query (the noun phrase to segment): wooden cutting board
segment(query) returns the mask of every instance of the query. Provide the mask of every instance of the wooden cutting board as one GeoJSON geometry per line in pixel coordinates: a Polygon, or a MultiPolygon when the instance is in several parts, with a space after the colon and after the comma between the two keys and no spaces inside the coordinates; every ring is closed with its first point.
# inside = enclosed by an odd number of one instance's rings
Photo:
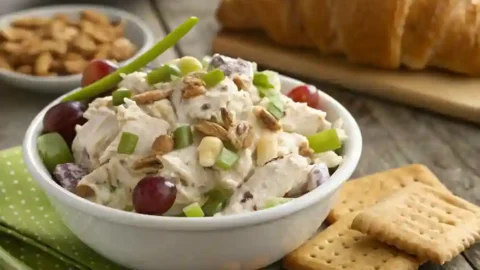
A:
{"type": "Polygon", "coordinates": [[[341,58],[331,57],[321,57],[313,50],[300,50],[287,48],[276,45],[268,40],[262,34],[252,33],[222,32],[215,39],[213,45],[213,51],[223,54],[242,58],[256,62],[263,66],[291,74],[341,85],[354,91],[362,92],[443,114],[475,122],[480,124],[480,79],[461,77],[438,71],[426,71],[418,72],[403,70],[395,71],[381,70],[352,64],[341,58]]]}

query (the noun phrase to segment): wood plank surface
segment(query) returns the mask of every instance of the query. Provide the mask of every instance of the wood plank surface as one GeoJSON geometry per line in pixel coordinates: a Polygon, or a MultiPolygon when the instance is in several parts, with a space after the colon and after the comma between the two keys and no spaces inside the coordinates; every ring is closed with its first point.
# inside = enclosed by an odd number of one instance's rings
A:
{"type": "MultiPolygon", "coordinates": [[[[0,150],[21,144],[25,131],[33,117],[56,96],[29,92],[15,88],[15,86],[0,84],[0,150]]],[[[6,14],[17,10],[46,5],[57,4],[91,4],[112,6],[123,9],[140,17],[148,24],[158,39],[162,38],[165,32],[149,1],[142,0],[138,1],[98,0],[81,0],[73,1],[51,0],[0,0],[0,15],[6,14]]],[[[175,50],[170,49],[157,59],[157,63],[172,59],[177,56],[175,50]]]]}
{"type": "MultiPolygon", "coordinates": [[[[415,162],[422,163],[428,166],[454,193],[475,203],[480,204],[480,171],[478,160],[480,156],[480,145],[479,126],[395,103],[382,100],[363,94],[355,93],[341,87],[326,83],[299,78],[318,87],[339,101],[350,111],[357,121],[362,131],[364,147],[361,160],[354,174],[357,177],[415,162]]],[[[166,0],[156,0],[157,7],[167,28],[172,28],[180,23],[187,17],[193,15],[198,16],[201,20],[198,26],[179,44],[178,49],[183,55],[191,55],[200,57],[211,52],[211,43],[220,27],[215,22],[214,13],[218,0],[207,1],[185,0],[170,1],[166,0]]],[[[465,256],[459,256],[449,263],[441,266],[429,263],[422,266],[419,270],[480,270],[480,249],[478,245],[465,252],[465,256]]],[[[268,267],[268,270],[281,269],[280,263],[268,267]]]]}

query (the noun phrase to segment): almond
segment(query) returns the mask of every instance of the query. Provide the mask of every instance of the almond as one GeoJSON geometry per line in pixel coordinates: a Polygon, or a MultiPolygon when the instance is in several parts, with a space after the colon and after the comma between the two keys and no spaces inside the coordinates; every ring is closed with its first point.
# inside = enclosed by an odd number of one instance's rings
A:
{"type": "Polygon", "coordinates": [[[207,136],[213,136],[218,138],[223,141],[229,140],[228,139],[228,133],[226,129],[217,123],[206,121],[205,120],[195,125],[195,129],[207,136]]]}
{"type": "Polygon", "coordinates": [[[134,170],[139,170],[149,168],[151,168],[155,170],[162,168],[162,165],[159,159],[158,159],[156,155],[153,154],[137,160],[136,160],[133,165],[134,170]]]}
{"type": "Polygon", "coordinates": [[[184,82],[185,86],[182,91],[182,98],[184,99],[188,99],[196,97],[205,94],[207,90],[206,90],[205,86],[206,86],[205,82],[199,78],[192,76],[188,76],[183,79],[183,84],[184,82]]]}
{"type": "Polygon", "coordinates": [[[152,153],[158,155],[162,155],[168,153],[172,151],[174,147],[174,142],[172,138],[168,135],[159,135],[155,140],[152,145],[152,153]]]}
{"type": "Polygon", "coordinates": [[[271,114],[264,108],[258,108],[255,113],[255,114],[262,122],[266,128],[272,131],[277,131],[281,129],[281,126],[275,117],[271,114]]]}
{"type": "Polygon", "coordinates": [[[173,91],[173,89],[169,89],[167,90],[156,90],[150,91],[140,94],[133,96],[132,99],[133,100],[139,104],[143,105],[148,104],[150,104],[160,100],[168,98],[173,91]]]}
{"type": "Polygon", "coordinates": [[[234,120],[234,116],[233,115],[229,110],[225,108],[221,108],[221,113],[223,125],[226,129],[230,128],[233,124],[234,120]]]}

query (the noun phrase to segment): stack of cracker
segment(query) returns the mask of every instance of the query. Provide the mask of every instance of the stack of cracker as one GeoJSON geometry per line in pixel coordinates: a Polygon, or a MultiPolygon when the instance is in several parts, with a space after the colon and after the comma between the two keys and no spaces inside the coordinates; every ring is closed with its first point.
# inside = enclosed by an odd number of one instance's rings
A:
{"type": "Polygon", "coordinates": [[[365,177],[347,182],[339,193],[338,203],[332,210],[328,218],[331,225],[293,252],[285,257],[284,266],[289,270],[311,270],[315,269],[328,270],[356,269],[393,270],[411,270],[418,269],[420,265],[429,260],[435,263],[442,264],[449,261],[480,239],[480,208],[452,194],[429,169],[422,165],[415,164],[365,177]]]}

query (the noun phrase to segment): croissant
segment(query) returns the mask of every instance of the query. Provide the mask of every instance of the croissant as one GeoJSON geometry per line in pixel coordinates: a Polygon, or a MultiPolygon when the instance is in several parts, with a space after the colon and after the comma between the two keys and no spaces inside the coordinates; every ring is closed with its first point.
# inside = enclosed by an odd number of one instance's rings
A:
{"type": "Polygon", "coordinates": [[[324,55],[344,55],[351,62],[387,69],[397,69],[403,66],[413,70],[422,70],[430,67],[443,69],[470,76],[480,76],[480,7],[479,0],[223,0],[217,10],[217,18],[225,29],[262,29],[274,41],[285,46],[307,48],[316,48],[324,55]]]}

